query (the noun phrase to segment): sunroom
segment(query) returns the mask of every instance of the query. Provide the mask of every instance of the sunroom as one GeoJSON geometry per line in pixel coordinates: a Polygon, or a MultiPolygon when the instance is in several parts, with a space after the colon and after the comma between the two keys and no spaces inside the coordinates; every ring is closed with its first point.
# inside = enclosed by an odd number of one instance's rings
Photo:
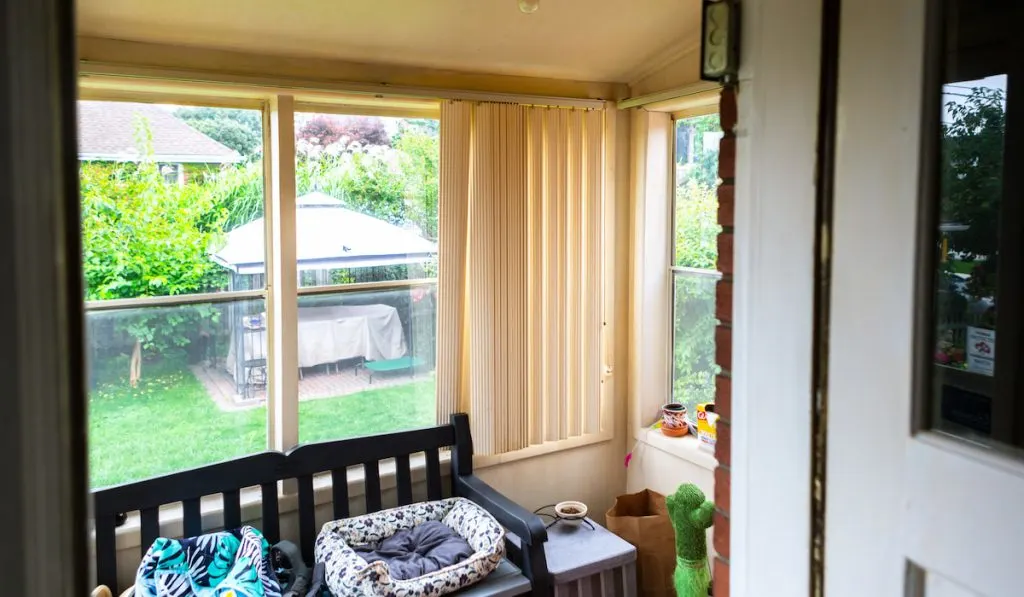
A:
{"type": "Polygon", "coordinates": [[[694,486],[709,500],[704,557],[714,595],[1013,595],[1024,571],[1011,560],[1020,544],[1020,471],[1021,217],[1016,181],[1017,129],[1008,115],[1018,65],[1020,11],[1006,3],[951,0],[707,0],[623,2],[568,0],[184,3],[167,6],[123,0],[13,1],[5,7],[11,107],[4,110],[14,156],[0,178],[10,185],[11,297],[11,379],[21,380],[10,434],[23,507],[41,539],[23,557],[26,572],[48,556],[75,563],[64,572],[26,578],[24,594],[70,594],[103,582],[116,593],[136,585],[140,559],[156,536],[177,538],[251,523],[272,538],[295,541],[311,565],[312,539],[327,521],[453,495],[490,505],[509,534],[510,583],[480,594],[667,595],[677,553],[666,514],[660,561],[645,538],[622,531],[618,497],[694,486]],[[543,517],[558,503],[587,521],[543,517]],[[969,549],[944,533],[978,538],[969,549]]]}

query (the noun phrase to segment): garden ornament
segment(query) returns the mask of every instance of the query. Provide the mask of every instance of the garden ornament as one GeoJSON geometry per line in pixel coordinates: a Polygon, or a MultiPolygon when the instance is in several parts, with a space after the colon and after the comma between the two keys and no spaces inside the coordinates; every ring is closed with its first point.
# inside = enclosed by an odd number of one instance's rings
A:
{"type": "Polygon", "coordinates": [[[711,579],[708,562],[706,538],[706,529],[712,525],[714,506],[713,502],[706,499],[704,493],[694,484],[683,484],[675,492],[666,498],[668,513],[675,531],[677,555],[674,582],[677,597],[707,597],[711,579]]]}

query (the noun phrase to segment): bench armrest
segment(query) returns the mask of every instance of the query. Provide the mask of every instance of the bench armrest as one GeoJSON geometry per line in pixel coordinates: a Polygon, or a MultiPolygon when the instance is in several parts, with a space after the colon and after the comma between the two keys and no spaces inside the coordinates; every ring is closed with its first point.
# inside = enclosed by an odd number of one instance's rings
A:
{"type": "Polygon", "coordinates": [[[480,479],[473,475],[455,477],[455,495],[472,500],[492,514],[500,524],[515,534],[527,545],[541,544],[547,540],[547,532],[544,524],[540,517],[512,501],[480,479]]]}
{"type": "Polygon", "coordinates": [[[520,546],[512,541],[506,541],[512,560],[522,568],[523,572],[532,584],[532,595],[539,596],[553,595],[552,579],[547,569],[544,545],[547,540],[547,529],[540,517],[512,501],[480,479],[472,475],[453,475],[454,495],[470,499],[486,510],[501,524],[520,540],[520,546]]]}

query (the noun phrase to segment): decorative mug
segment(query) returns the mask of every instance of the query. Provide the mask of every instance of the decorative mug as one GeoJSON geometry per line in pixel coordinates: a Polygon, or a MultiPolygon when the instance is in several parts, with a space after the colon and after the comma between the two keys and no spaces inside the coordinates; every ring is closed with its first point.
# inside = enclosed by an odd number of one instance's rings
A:
{"type": "Polygon", "coordinates": [[[687,428],[687,410],[684,405],[677,403],[668,403],[662,409],[662,418],[664,426],[673,429],[687,428]]]}

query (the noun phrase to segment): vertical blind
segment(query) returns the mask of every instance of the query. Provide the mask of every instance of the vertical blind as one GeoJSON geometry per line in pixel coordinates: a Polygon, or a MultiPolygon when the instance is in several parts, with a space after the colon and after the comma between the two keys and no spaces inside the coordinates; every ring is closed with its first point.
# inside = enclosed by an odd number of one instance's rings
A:
{"type": "Polygon", "coordinates": [[[601,431],[602,241],[604,202],[604,116],[602,111],[457,101],[444,103],[441,114],[438,379],[438,415],[442,421],[458,409],[470,412],[476,450],[483,454],[504,453],[543,443],[601,431]]]}

